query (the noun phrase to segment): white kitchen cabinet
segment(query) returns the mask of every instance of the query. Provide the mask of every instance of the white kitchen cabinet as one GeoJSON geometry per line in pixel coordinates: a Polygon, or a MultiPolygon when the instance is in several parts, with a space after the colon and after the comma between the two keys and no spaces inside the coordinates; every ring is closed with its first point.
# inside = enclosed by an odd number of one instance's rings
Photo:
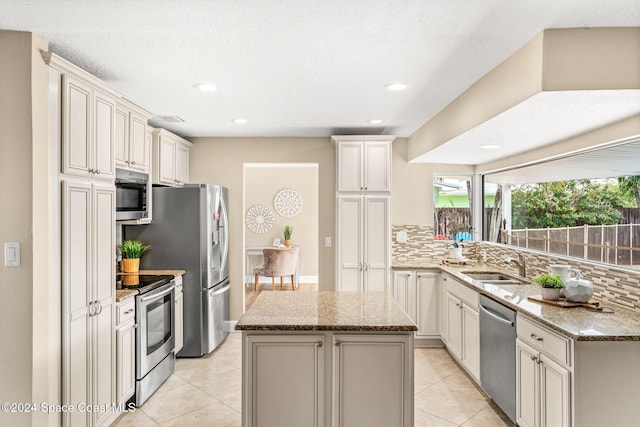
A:
{"type": "Polygon", "coordinates": [[[183,327],[184,323],[183,318],[184,314],[183,283],[182,276],[179,276],[174,279],[175,285],[175,355],[182,349],[184,341],[184,336],[183,327]]]}
{"type": "Polygon", "coordinates": [[[244,337],[243,359],[244,363],[243,410],[243,426],[324,426],[325,408],[325,338],[324,334],[296,335],[283,335],[251,334],[244,337]]]}
{"type": "Polygon", "coordinates": [[[391,192],[391,143],[395,137],[357,136],[333,136],[332,140],[336,143],[337,167],[337,192],[391,192]]]}
{"type": "MultiPolygon", "coordinates": [[[[62,361],[63,365],[62,400],[64,404],[78,405],[82,404],[111,406],[116,400],[115,373],[115,318],[114,311],[115,289],[115,186],[90,182],[63,181],[62,242],[63,275],[62,286],[62,361]]],[[[89,426],[105,424],[111,421],[113,413],[108,410],[101,412],[63,412],[63,425],[76,426],[89,426]]]]}
{"type": "Polygon", "coordinates": [[[394,298],[417,325],[418,329],[415,334],[416,338],[433,339],[440,339],[439,324],[439,298],[440,294],[439,273],[408,270],[396,270],[393,274],[393,280],[391,289],[391,293],[394,298]]]}
{"type": "Polygon", "coordinates": [[[462,308],[462,304],[461,300],[451,293],[447,293],[447,300],[447,348],[459,361],[462,357],[462,344],[463,340],[462,335],[462,317],[461,312],[462,308]]]}
{"type": "Polygon", "coordinates": [[[439,306],[440,286],[439,282],[440,274],[431,272],[424,272],[418,271],[415,276],[417,291],[417,308],[416,306],[418,331],[416,333],[416,338],[439,338],[439,306]]]}
{"type": "Polygon", "coordinates": [[[130,298],[121,302],[116,305],[116,370],[117,403],[124,404],[132,397],[135,391],[135,298],[130,298]]]}
{"type": "Polygon", "coordinates": [[[151,162],[151,141],[147,138],[148,130],[147,121],[150,115],[145,115],[136,107],[121,100],[117,103],[115,113],[115,159],[117,167],[145,173],[149,173],[151,162]]]}
{"type": "Polygon", "coordinates": [[[153,134],[153,164],[152,169],[153,183],[156,184],[170,186],[181,186],[189,182],[189,155],[191,143],[163,129],[154,129],[153,134]]]}
{"type": "Polygon", "coordinates": [[[416,321],[416,310],[417,306],[416,301],[416,294],[417,292],[415,279],[416,275],[415,271],[394,271],[393,275],[392,296],[415,323],[416,321]]]}
{"type": "Polygon", "coordinates": [[[316,333],[293,332],[289,333],[274,332],[244,331],[243,336],[243,426],[393,426],[413,426],[413,338],[411,333],[343,333],[331,331],[316,333]]]}
{"type": "Polygon", "coordinates": [[[335,334],[333,346],[333,426],[413,426],[413,405],[407,405],[405,395],[412,401],[413,391],[413,353],[409,335],[357,335],[335,334]]]}
{"type": "Polygon", "coordinates": [[[474,378],[479,381],[480,377],[480,343],[479,320],[479,313],[477,309],[463,302],[462,309],[462,337],[463,341],[462,346],[462,363],[474,378]]]}
{"type": "Polygon", "coordinates": [[[438,328],[441,340],[446,344],[448,340],[448,286],[448,280],[447,276],[443,274],[441,277],[441,283],[439,297],[439,323],[438,328]]]}
{"type": "Polygon", "coordinates": [[[372,291],[387,292],[389,278],[390,256],[390,203],[389,196],[354,196],[338,196],[337,253],[338,264],[337,273],[337,289],[343,291],[372,291]]]}
{"type": "Polygon", "coordinates": [[[62,172],[65,174],[104,179],[113,179],[115,175],[115,159],[114,155],[115,135],[115,103],[113,98],[81,79],[65,74],[62,78],[62,172]]]}
{"type": "Polygon", "coordinates": [[[534,427],[570,427],[570,371],[553,360],[545,354],[517,338],[516,345],[517,396],[516,403],[517,421],[519,426],[534,427]]]}
{"type": "Polygon", "coordinates": [[[517,324],[516,357],[516,415],[518,424],[522,426],[535,427],[571,427],[571,374],[570,370],[571,360],[571,343],[569,339],[561,336],[523,317],[519,317],[517,324]]]}
{"type": "Polygon", "coordinates": [[[479,343],[480,339],[479,332],[478,293],[453,279],[447,278],[447,337],[446,346],[453,355],[477,382],[480,378],[479,371],[480,362],[479,357],[479,343]]]}

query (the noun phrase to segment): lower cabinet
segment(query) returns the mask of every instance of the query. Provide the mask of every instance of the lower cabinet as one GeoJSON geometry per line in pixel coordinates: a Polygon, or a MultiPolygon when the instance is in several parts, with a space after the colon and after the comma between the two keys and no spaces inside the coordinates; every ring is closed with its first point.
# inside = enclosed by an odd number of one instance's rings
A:
{"type": "Polygon", "coordinates": [[[394,277],[392,289],[392,296],[401,306],[409,316],[418,325],[418,330],[415,334],[416,338],[436,339],[440,337],[439,327],[440,319],[439,297],[440,295],[440,273],[408,270],[398,270],[394,272],[394,277]]]}
{"type": "Polygon", "coordinates": [[[117,312],[116,327],[116,378],[117,402],[121,404],[125,403],[132,397],[135,391],[135,298],[129,298],[117,304],[116,308],[117,312]]]}
{"type": "Polygon", "coordinates": [[[517,323],[518,337],[516,341],[516,414],[518,425],[528,427],[568,427],[572,425],[570,413],[571,401],[570,340],[560,336],[520,316],[517,323]]]}
{"type": "Polygon", "coordinates": [[[431,272],[419,272],[416,273],[417,296],[417,322],[418,330],[416,333],[416,338],[439,338],[439,320],[440,316],[439,312],[440,278],[440,274],[431,272]]]}
{"type": "Polygon", "coordinates": [[[448,277],[446,284],[447,293],[446,306],[446,345],[452,355],[456,358],[475,380],[479,383],[480,373],[480,362],[479,358],[480,338],[479,330],[478,293],[448,277]]]}
{"type": "Polygon", "coordinates": [[[183,320],[184,312],[183,283],[182,276],[178,276],[174,279],[175,283],[175,351],[175,355],[182,349],[184,341],[184,324],[183,320]]]}
{"type": "Polygon", "coordinates": [[[554,427],[570,427],[569,415],[570,401],[570,371],[563,367],[535,349],[525,344],[521,340],[517,340],[516,348],[517,366],[517,417],[518,426],[527,427],[543,426],[554,427]]]}
{"type": "Polygon", "coordinates": [[[383,334],[350,334],[329,332],[313,334],[294,333],[286,334],[243,333],[243,426],[352,426],[356,425],[377,426],[413,426],[413,333],[383,334]]]}

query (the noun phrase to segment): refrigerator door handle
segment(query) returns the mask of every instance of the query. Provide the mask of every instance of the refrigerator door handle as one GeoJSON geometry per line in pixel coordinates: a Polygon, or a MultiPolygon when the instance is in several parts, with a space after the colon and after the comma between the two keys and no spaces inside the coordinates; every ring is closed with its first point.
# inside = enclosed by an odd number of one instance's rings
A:
{"type": "Polygon", "coordinates": [[[225,287],[224,285],[221,289],[214,290],[216,291],[210,290],[209,293],[210,291],[209,296],[210,298],[216,296],[225,292],[229,290],[230,288],[230,283],[227,283],[225,287]]]}
{"type": "Polygon", "coordinates": [[[222,235],[220,239],[221,244],[222,256],[220,271],[225,271],[228,258],[229,236],[229,232],[227,226],[228,217],[227,212],[226,204],[224,199],[225,198],[221,196],[220,200],[221,204],[221,219],[219,228],[222,235]]]}

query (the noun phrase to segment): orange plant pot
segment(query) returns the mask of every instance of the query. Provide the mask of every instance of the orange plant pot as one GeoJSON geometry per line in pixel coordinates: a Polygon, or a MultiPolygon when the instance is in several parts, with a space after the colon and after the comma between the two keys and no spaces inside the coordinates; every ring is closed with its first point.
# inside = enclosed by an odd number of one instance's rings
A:
{"type": "Polygon", "coordinates": [[[284,244],[287,248],[291,247],[291,240],[284,240],[284,244]]]}
{"type": "Polygon", "coordinates": [[[122,271],[125,273],[135,273],[139,271],[140,259],[138,258],[136,259],[122,259],[122,271]]]}

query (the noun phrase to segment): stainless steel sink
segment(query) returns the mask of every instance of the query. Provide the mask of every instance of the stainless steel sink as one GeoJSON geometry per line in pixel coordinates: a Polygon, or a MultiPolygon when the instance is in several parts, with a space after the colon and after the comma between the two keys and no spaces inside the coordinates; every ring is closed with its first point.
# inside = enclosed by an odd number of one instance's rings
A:
{"type": "Polygon", "coordinates": [[[469,271],[467,272],[463,271],[462,274],[470,278],[478,281],[484,284],[512,285],[515,284],[524,284],[524,281],[504,274],[499,272],[477,272],[469,271]]]}

